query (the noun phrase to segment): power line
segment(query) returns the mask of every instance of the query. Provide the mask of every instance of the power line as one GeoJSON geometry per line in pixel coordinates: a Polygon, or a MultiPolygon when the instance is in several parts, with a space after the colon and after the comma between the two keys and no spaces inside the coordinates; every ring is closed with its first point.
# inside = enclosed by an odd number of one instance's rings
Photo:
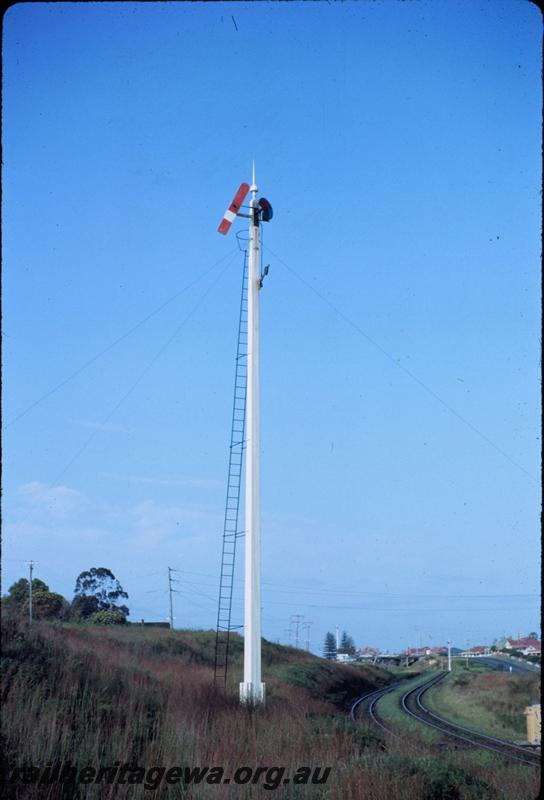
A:
{"type": "MultiPolygon", "coordinates": [[[[488,594],[434,594],[427,592],[419,593],[362,592],[354,590],[323,588],[315,589],[308,587],[302,587],[298,589],[290,583],[285,583],[263,579],[263,585],[277,589],[282,592],[293,592],[297,594],[315,594],[324,596],[328,594],[360,597],[394,598],[415,599],[419,598],[434,599],[465,599],[540,598],[540,593],[510,593],[488,594]]],[[[215,579],[217,576],[212,574],[183,570],[176,570],[182,574],[215,579]]],[[[212,584],[186,582],[192,585],[214,588],[212,584]]],[[[243,583],[243,578],[235,578],[236,582],[243,583]]]]}
{"type": "Polygon", "coordinates": [[[310,629],[313,623],[313,621],[304,621],[302,624],[302,630],[306,629],[306,649],[309,653],[310,649],[310,629]]]}
{"type": "Polygon", "coordinates": [[[115,346],[123,341],[153,317],[159,313],[176,299],[199,282],[205,277],[223,261],[230,256],[234,255],[236,251],[231,251],[216,262],[210,267],[196,278],[165,301],[108,345],[85,362],[78,368],[64,379],[34,401],[4,426],[6,430],[18,421],[43,401],[55,393],[80,374],[104,355],[113,349],[115,346]]]}
{"type": "MultiPolygon", "coordinates": [[[[162,354],[168,347],[186,324],[196,312],[214,288],[217,282],[213,282],[208,288],[178,326],[150,360],[138,377],[115,405],[101,421],[100,426],[105,425],[141,382],[162,354]]],[[[49,488],[53,488],[84,451],[100,431],[98,427],[90,435],[84,443],[70,460],[55,478],[49,488]]],[[[220,273],[218,280],[222,277],[230,264],[230,260],[220,273]]]]}
{"type": "Polygon", "coordinates": [[[33,614],[32,601],[33,600],[32,593],[32,583],[33,579],[32,577],[34,564],[36,563],[31,560],[27,563],[29,563],[29,622],[31,623],[33,618],[33,614]]]}
{"type": "MultiPolygon", "coordinates": [[[[190,604],[196,606],[204,611],[209,614],[214,613],[210,609],[210,605],[204,605],[196,600],[194,598],[194,593],[187,593],[181,590],[174,590],[178,593],[184,598],[190,602],[190,604]]],[[[215,604],[216,600],[214,599],[213,603],[215,604]]]]}
{"type": "Polygon", "coordinates": [[[171,572],[176,570],[168,566],[168,583],[169,603],[169,607],[170,627],[173,631],[174,627],[173,599],[172,596],[173,592],[172,583],[176,580],[171,577],[171,572]]]}
{"type": "MultiPolygon", "coordinates": [[[[119,401],[100,423],[102,426],[106,424],[125,401],[130,396],[162,354],[168,347],[176,337],[181,330],[202,304],[215,286],[214,282],[205,292],[189,313],[155,354],[138,377],[119,401]]],[[[72,459],[53,481],[55,485],[78,457],[82,454],[89,444],[99,431],[99,429],[95,429],[88,439],[72,459]]],[[[230,260],[220,274],[220,279],[230,264],[230,260]]]]}
{"type": "Polygon", "coordinates": [[[485,441],[513,465],[523,472],[529,479],[538,485],[538,480],[527,470],[492,440],[446,402],[432,389],[409,369],[402,364],[389,353],[377,342],[371,337],[354,321],[339,309],[313,286],[269,248],[266,249],[292,274],[333,310],[335,314],[362,336],[398,368],[401,370],[436,400],[450,413],[485,441]]]}
{"type": "MultiPolygon", "coordinates": [[[[138,377],[115,405],[102,420],[99,427],[95,429],[49,485],[46,490],[51,490],[59,481],[73,464],[82,454],[100,431],[100,427],[104,426],[132,393],[150,370],[155,363],[176,337],[186,324],[196,312],[217,284],[228,268],[236,253],[231,253],[231,257],[220,273],[218,279],[209,286],[190,311],[176,328],[166,341],[159,349],[145,367],[138,377]]],[[[20,524],[25,523],[31,513],[29,511],[20,524]]]]}
{"type": "Polygon", "coordinates": [[[295,628],[295,648],[299,648],[299,628],[300,624],[304,617],[304,615],[298,614],[292,614],[290,619],[290,623],[294,624],[295,628]]]}
{"type": "MultiPolygon", "coordinates": [[[[214,603],[217,602],[217,598],[200,591],[197,591],[194,593],[205,598],[212,600],[214,603]]],[[[195,584],[194,582],[186,581],[185,579],[184,584],[185,584],[190,587],[195,587],[199,588],[201,584],[195,584]]]]}
{"type": "MultiPolygon", "coordinates": [[[[434,606],[423,608],[410,608],[405,606],[398,608],[374,606],[352,606],[309,603],[297,601],[298,606],[326,610],[368,611],[375,613],[404,613],[412,615],[419,613],[452,613],[467,612],[480,613],[492,611],[528,611],[527,606],[521,607],[491,606],[458,608],[459,607],[447,608],[434,606]]],[[[292,606],[294,602],[269,601],[268,605],[275,606],[280,605],[284,606],[287,605],[292,606]]]]}

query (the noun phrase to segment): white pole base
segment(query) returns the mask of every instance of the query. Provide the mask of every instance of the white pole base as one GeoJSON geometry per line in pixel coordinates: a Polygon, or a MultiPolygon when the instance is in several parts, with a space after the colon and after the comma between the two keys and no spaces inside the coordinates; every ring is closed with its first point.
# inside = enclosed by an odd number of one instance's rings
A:
{"type": "Polygon", "coordinates": [[[240,682],[240,702],[243,704],[264,704],[266,691],[265,688],[265,683],[240,682]]]}

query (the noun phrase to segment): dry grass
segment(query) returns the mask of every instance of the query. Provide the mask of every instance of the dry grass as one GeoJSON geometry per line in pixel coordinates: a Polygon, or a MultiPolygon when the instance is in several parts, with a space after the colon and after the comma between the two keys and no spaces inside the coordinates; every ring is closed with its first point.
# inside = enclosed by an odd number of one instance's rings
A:
{"type": "Polygon", "coordinates": [[[540,675],[536,673],[508,673],[496,671],[466,671],[461,667],[457,667],[449,677],[427,693],[426,702],[440,713],[453,720],[490,734],[526,744],[526,721],[523,713],[526,706],[540,700],[540,675]]]}
{"type": "MultiPolygon", "coordinates": [[[[4,621],[3,674],[4,766],[69,761],[81,768],[88,764],[137,763],[146,767],[219,765],[230,775],[240,766],[282,766],[292,774],[299,766],[332,766],[331,776],[326,785],[306,786],[280,785],[271,796],[286,798],[327,798],[331,800],[465,800],[503,797],[507,800],[532,800],[538,788],[532,771],[499,765],[496,779],[491,780],[488,767],[481,765],[482,777],[464,771],[456,763],[430,753],[426,760],[393,743],[386,752],[375,733],[353,725],[342,709],[352,695],[386,680],[385,671],[330,664],[292,649],[265,644],[267,707],[254,711],[239,706],[236,693],[214,690],[212,680],[213,635],[208,632],[174,633],[162,630],[89,628],[38,623],[31,631],[14,620],[4,621]],[[500,779],[511,788],[499,795],[493,785],[500,779]],[[451,781],[460,783],[453,793],[444,794],[451,781]]],[[[70,800],[108,798],[262,798],[272,794],[262,786],[202,785],[186,789],[180,784],[145,791],[142,786],[90,785],[82,789],[17,784],[5,786],[4,797],[20,800],[70,800]]]]}

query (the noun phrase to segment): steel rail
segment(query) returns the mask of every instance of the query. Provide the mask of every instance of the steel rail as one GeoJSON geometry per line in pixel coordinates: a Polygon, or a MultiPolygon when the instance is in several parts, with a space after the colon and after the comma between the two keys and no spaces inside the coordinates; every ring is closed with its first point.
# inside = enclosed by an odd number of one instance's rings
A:
{"type": "Polygon", "coordinates": [[[406,681],[397,681],[387,686],[368,692],[361,696],[352,706],[350,712],[351,717],[356,723],[356,711],[362,702],[369,701],[366,711],[372,721],[375,725],[394,737],[399,736],[395,732],[381,722],[376,713],[376,704],[380,699],[406,681]]]}
{"type": "Polygon", "coordinates": [[[386,687],[382,687],[379,689],[375,689],[365,693],[352,704],[350,711],[350,715],[353,721],[357,721],[356,718],[356,710],[363,701],[368,700],[375,695],[379,695],[381,696],[391,690],[395,686],[399,684],[399,682],[394,683],[396,684],[391,684],[386,687]]]}
{"type": "MultiPolygon", "coordinates": [[[[441,672],[425,682],[407,690],[400,698],[400,705],[403,711],[416,720],[447,735],[465,742],[475,747],[486,749],[522,763],[532,766],[540,767],[540,754],[528,750],[523,745],[478,732],[440,716],[431,710],[422,703],[422,698],[426,692],[445,678],[448,672],[441,672]],[[413,701],[418,713],[411,709],[408,704],[413,701]],[[429,720],[431,716],[434,721],[429,720]]],[[[400,685],[403,681],[398,681],[385,687],[365,693],[353,703],[350,712],[351,718],[356,721],[362,703],[368,703],[366,713],[375,725],[389,734],[397,738],[401,735],[382,723],[376,712],[376,706],[380,699],[400,685]]]]}
{"type": "Polygon", "coordinates": [[[447,673],[443,672],[421,685],[407,691],[401,696],[401,707],[408,715],[426,725],[446,734],[477,747],[489,750],[531,766],[540,766],[540,755],[526,750],[523,746],[485,734],[477,732],[449,720],[429,710],[421,701],[424,694],[433,686],[443,680],[447,673]],[[411,709],[408,704],[413,699],[419,713],[411,709]],[[427,718],[432,717],[435,721],[431,721],[427,718]],[[469,732],[470,736],[464,735],[469,732]]]}
{"type": "MultiPolygon", "coordinates": [[[[463,731],[489,740],[500,745],[505,745],[512,749],[516,749],[525,754],[533,752],[527,749],[531,745],[521,745],[513,741],[490,735],[453,721],[444,718],[432,711],[421,703],[421,698],[431,686],[427,686],[416,698],[417,705],[425,713],[441,722],[453,725],[458,729],[463,731]]],[[[447,673],[435,682],[438,683],[447,673]]]]}

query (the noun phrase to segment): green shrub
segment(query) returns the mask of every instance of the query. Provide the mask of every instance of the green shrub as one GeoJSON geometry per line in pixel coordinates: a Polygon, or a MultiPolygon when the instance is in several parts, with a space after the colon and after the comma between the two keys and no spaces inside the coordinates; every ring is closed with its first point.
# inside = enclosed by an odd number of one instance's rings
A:
{"type": "MultiPolygon", "coordinates": [[[[63,619],[67,617],[68,613],[69,605],[63,596],[57,593],[46,591],[38,591],[33,594],[32,603],[33,619],[63,619]]],[[[21,613],[26,617],[29,613],[29,600],[25,599],[21,607],[21,613]]]]}
{"type": "Polygon", "coordinates": [[[468,674],[462,672],[458,672],[454,674],[453,681],[454,686],[461,687],[459,688],[464,688],[468,686],[470,682],[470,678],[468,674]]]}
{"type": "Polygon", "coordinates": [[[483,800],[487,800],[491,797],[489,784],[458,766],[447,763],[439,762],[433,759],[422,764],[422,770],[425,780],[422,793],[421,800],[483,800]]]}
{"type": "Polygon", "coordinates": [[[377,679],[366,671],[351,665],[343,665],[332,662],[314,662],[288,664],[278,671],[278,675],[284,680],[309,692],[312,697],[324,699],[343,710],[347,710],[355,700],[368,690],[375,688],[377,683],[384,683],[383,679],[377,679]]]}
{"type": "Polygon", "coordinates": [[[95,625],[121,625],[126,624],[126,617],[121,611],[114,609],[109,610],[99,611],[92,614],[88,619],[88,623],[95,625]]]}

